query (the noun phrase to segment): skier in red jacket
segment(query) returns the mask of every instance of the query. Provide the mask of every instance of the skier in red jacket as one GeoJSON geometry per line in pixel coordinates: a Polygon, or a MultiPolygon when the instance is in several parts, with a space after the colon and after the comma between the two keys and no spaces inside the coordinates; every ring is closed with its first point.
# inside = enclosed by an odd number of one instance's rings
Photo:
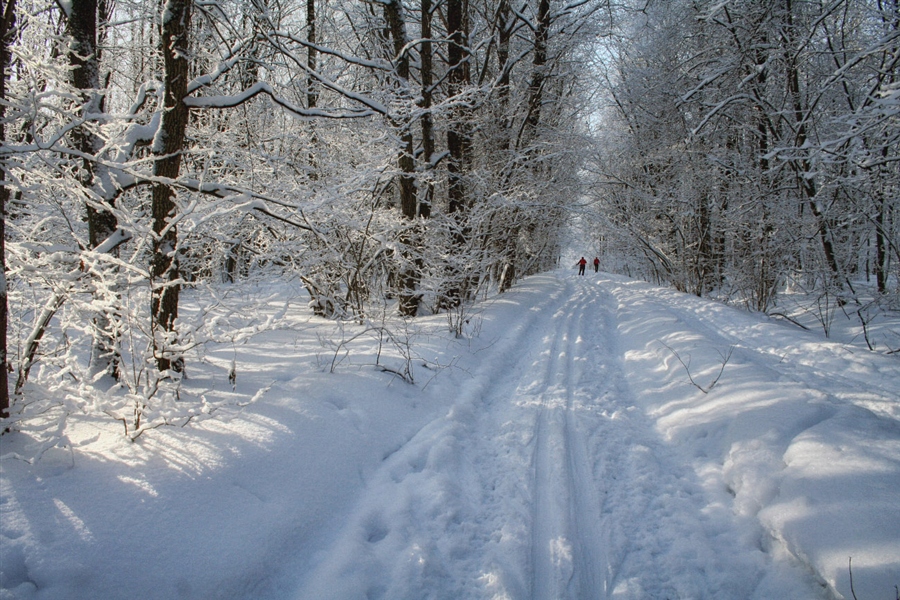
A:
{"type": "Polygon", "coordinates": [[[579,275],[584,275],[585,273],[585,269],[587,262],[585,258],[583,257],[582,256],[578,263],[579,273],[579,275]]]}

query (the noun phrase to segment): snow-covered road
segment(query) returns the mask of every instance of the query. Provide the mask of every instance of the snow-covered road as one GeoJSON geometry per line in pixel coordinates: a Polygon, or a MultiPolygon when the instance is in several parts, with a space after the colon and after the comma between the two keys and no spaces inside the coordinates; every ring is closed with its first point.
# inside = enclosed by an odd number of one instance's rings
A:
{"type": "MultiPolygon", "coordinates": [[[[749,329],[739,327],[740,313],[638,283],[619,280],[546,276],[534,278],[517,290],[516,309],[485,314],[487,322],[467,373],[473,376],[458,388],[450,385],[436,395],[460,393],[448,415],[439,417],[387,458],[369,484],[358,509],[299,597],[470,598],[825,598],[824,582],[786,551],[788,542],[773,539],[750,510],[735,509],[736,490],[728,488],[727,466],[744,478],[742,466],[726,465],[731,447],[710,448],[701,438],[728,435],[728,422],[706,423],[689,445],[667,436],[661,415],[680,402],[715,408],[716,402],[692,385],[674,354],[693,357],[692,376],[710,385],[732,346],[739,348],[728,360],[716,391],[727,390],[735,371],[751,369],[754,392],[766,393],[758,372],[781,387],[803,380],[808,386],[771,404],[791,403],[790,413],[767,425],[777,434],[770,441],[781,446],[837,409],[805,408],[809,396],[821,400],[835,384],[805,360],[771,359],[776,347],[787,353],[796,341],[771,339],[772,332],[749,335],[766,325],[748,315],[749,329]]],[[[762,490],[744,489],[740,502],[751,503],[757,495],[777,496],[779,465],[751,463],[762,490]]],[[[741,408],[734,408],[737,447],[763,433],[751,428],[742,441],[741,408]]],[[[897,509],[885,504],[887,522],[897,529],[897,509]]],[[[734,403],[747,395],[738,390],[734,403]]]]}
{"type": "Polygon", "coordinates": [[[470,316],[473,335],[461,340],[433,332],[417,340],[418,351],[438,372],[419,366],[415,387],[369,369],[341,368],[334,376],[314,367],[323,363],[285,334],[264,335],[246,352],[240,381],[250,388],[275,381],[266,397],[220,427],[211,419],[189,432],[156,430],[145,447],[110,442],[103,450],[95,422],[88,433],[71,431],[76,464],[42,478],[17,461],[3,461],[3,552],[16,560],[0,586],[0,598],[116,598],[115,573],[140,560],[141,571],[129,575],[146,598],[446,599],[820,599],[850,597],[848,559],[853,556],[854,585],[859,598],[891,598],[900,572],[900,362],[849,349],[761,317],[624,278],[556,272],[530,278],[470,316]],[[81,532],[60,533],[60,515],[26,508],[49,495],[81,524],[81,532]],[[162,503],[182,526],[154,534],[151,509],[162,503]],[[96,487],[104,477],[137,484],[113,486],[88,502],[80,500],[85,481],[96,487]],[[178,464],[159,465],[154,451],[180,449],[178,464]],[[123,541],[110,512],[128,523],[134,535],[123,541]],[[212,513],[232,531],[226,543],[207,515],[212,513]],[[166,499],[139,492],[167,489],[166,499]],[[47,567],[54,558],[63,558],[65,569],[47,567]],[[156,556],[161,547],[170,549],[168,561],[156,556]],[[90,549],[91,555],[55,556],[90,549]],[[55,528],[52,544],[41,532],[55,528]]]}

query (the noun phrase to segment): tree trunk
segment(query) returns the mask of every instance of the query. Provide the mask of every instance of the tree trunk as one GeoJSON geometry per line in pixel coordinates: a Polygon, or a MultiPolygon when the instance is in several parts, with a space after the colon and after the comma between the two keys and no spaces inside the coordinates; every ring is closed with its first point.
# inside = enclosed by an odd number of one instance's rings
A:
{"type": "Polygon", "coordinates": [[[707,194],[703,194],[698,199],[697,232],[698,240],[697,255],[696,282],[695,295],[702,297],[712,286],[711,280],[715,261],[713,246],[712,221],[710,213],[710,199],[707,194]]]}
{"type": "MultiPolygon", "coordinates": [[[[0,163],[0,176],[3,181],[0,185],[0,418],[9,417],[8,360],[8,288],[6,276],[5,236],[5,227],[7,215],[7,203],[10,197],[10,188],[5,182],[9,180],[7,173],[7,166],[4,161],[0,163]]],[[[0,143],[5,142],[6,87],[11,60],[11,47],[15,22],[15,8],[16,0],[8,0],[0,13],[0,61],[0,143]]]]}
{"type": "Polygon", "coordinates": [[[533,131],[540,123],[541,109],[545,76],[544,70],[547,62],[547,49],[551,20],[549,0],[540,0],[537,26],[535,33],[532,80],[529,86],[528,111],[526,122],[527,128],[533,131]]]}
{"type": "MultiPolygon", "coordinates": [[[[801,92],[799,67],[793,57],[796,51],[795,28],[793,21],[793,11],[792,0],[784,0],[785,18],[784,39],[787,85],[792,105],[795,131],[794,147],[800,152],[809,152],[805,149],[808,139],[807,122],[808,110],[804,107],[801,92]]],[[[808,158],[800,158],[791,161],[800,188],[816,221],[817,230],[825,258],[830,271],[832,282],[842,287],[841,274],[828,223],[823,214],[816,198],[818,191],[815,181],[809,175],[813,169],[808,158]]]]}
{"type": "MultiPolygon", "coordinates": [[[[97,44],[97,29],[98,7],[97,0],[82,0],[72,3],[66,22],[66,32],[71,38],[68,56],[70,70],[69,75],[70,82],[79,92],[82,105],[82,119],[97,111],[97,93],[99,86],[99,56],[97,44]]],[[[79,181],[86,190],[93,186],[94,172],[94,161],[90,159],[98,149],[96,137],[84,125],[73,129],[71,135],[75,148],[84,154],[77,172],[79,181]]],[[[97,217],[97,209],[89,204],[87,208],[91,247],[95,247],[99,242],[94,239],[94,228],[97,217]]]]}
{"type": "MultiPolygon", "coordinates": [[[[511,132],[511,121],[509,117],[509,107],[511,68],[510,63],[510,48],[514,19],[512,15],[509,0],[501,0],[498,7],[497,18],[497,34],[498,38],[497,65],[499,72],[497,95],[501,120],[499,150],[502,160],[507,164],[503,167],[509,177],[512,173],[512,169],[507,169],[513,162],[510,153],[512,137],[511,132]]],[[[498,288],[501,293],[507,291],[515,282],[518,276],[517,269],[519,227],[515,226],[510,230],[503,233],[505,240],[499,278],[498,288]]],[[[516,222],[516,210],[514,209],[511,216],[513,222],[516,222]]]]}
{"type": "MultiPolygon", "coordinates": [[[[432,31],[431,23],[433,6],[431,0],[421,0],[420,6],[421,16],[421,34],[422,42],[420,48],[422,97],[420,105],[423,111],[421,119],[422,137],[422,161],[427,169],[431,170],[435,147],[435,142],[433,120],[431,109],[433,101],[433,46],[431,41],[432,31]]],[[[429,180],[425,184],[425,191],[419,203],[419,216],[426,219],[430,217],[434,188],[433,182],[429,180]]]]}
{"type": "Polygon", "coordinates": [[[307,51],[307,66],[310,72],[307,77],[307,107],[311,109],[317,106],[318,95],[317,84],[311,72],[315,71],[317,67],[317,51],[314,46],[316,43],[316,19],[315,0],[307,0],[306,5],[307,35],[307,40],[309,44],[307,51]]]}
{"type": "MultiPolygon", "coordinates": [[[[468,206],[464,176],[469,169],[471,150],[471,143],[467,110],[458,104],[453,111],[446,136],[449,159],[447,167],[448,173],[448,210],[455,222],[454,246],[457,254],[463,253],[470,234],[467,222],[467,210],[468,206]]],[[[467,4],[464,0],[447,0],[448,55],[448,96],[452,98],[460,95],[470,81],[467,16],[464,9],[467,4]]],[[[459,268],[451,267],[448,274],[449,284],[444,294],[445,298],[443,302],[447,307],[458,306],[466,294],[466,281],[472,274],[459,272],[459,268]]]]}
{"type": "MultiPolygon", "coordinates": [[[[546,77],[547,50],[551,23],[550,0],[540,0],[538,7],[537,23],[534,29],[534,43],[531,79],[528,88],[526,113],[521,125],[515,145],[516,150],[526,147],[534,136],[540,123],[544,84],[546,77]]],[[[507,63],[509,59],[510,31],[512,24],[511,11],[508,0],[503,0],[498,9],[498,22],[499,30],[498,53],[499,66],[501,70],[500,91],[501,106],[507,104],[510,78],[507,63]]],[[[508,237],[504,250],[504,262],[500,286],[500,291],[504,291],[512,285],[517,274],[515,264],[518,258],[520,227],[516,226],[507,233],[508,237]]],[[[512,137],[504,136],[505,150],[509,150],[512,137]]]]}
{"type": "MultiPolygon", "coordinates": [[[[454,112],[447,134],[447,142],[449,155],[448,174],[449,213],[453,213],[464,210],[466,204],[466,193],[463,176],[467,169],[471,151],[471,142],[469,132],[466,111],[458,107],[454,112]]],[[[460,94],[470,81],[467,21],[464,11],[464,0],[447,0],[447,22],[449,38],[448,51],[448,94],[451,98],[460,94]]]]}
{"type": "MultiPolygon", "coordinates": [[[[71,38],[71,44],[68,55],[70,70],[70,82],[79,92],[82,105],[82,118],[86,120],[102,111],[100,88],[100,63],[101,55],[98,22],[106,20],[107,5],[105,0],[83,0],[72,3],[66,22],[66,31],[71,38]]],[[[98,196],[112,205],[115,197],[103,198],[103,194],[94,195],[95,175],[95,164],[94,159],[102,144],[98,137],[83,125],[72,129],[71,136],[74,147],[84,155],[76,173],[88,199],[86,209],[90,248],[96,248],[114,234],[118,226],[115,214],[104,206],[98,206],[94,198],[98,196]]],[[[117,317],[115,308],[101,308],[99,313],[93,320],[93,344],[91,360],[91,367],[94,372],[104,372],[118,380],[120,360],[114,322],[117,317]]],[[[115,277],[116,268],[99,265],[95,278],[115,277]]],[[[109,299],[97,298],[99,307],[109,304],[109,299]]],[[[94,289],[103,289],[108,286],[100,285],[94,289]]]]}
{"type": "MultiPolygon", "coordinates": [[[[153,184],[151,208],[155,235],[151,263],[151,314],[155,357],[159,371],[173,370],[180,373],[183,369],[183,357],[173,349],[176,334],[174,325],[177,318],[180,287],[180,276],[177,257],[178,245],[177,228],[172,222],[176,215],[175,191],[171,183],[158,181],[153,184]]],[[[165,109],[157,138],[154,144],[154,177],[175,181],[179,175],[189,110],[183,101],[187,93],[189,42],[192,0],[168,0],[163,11],[164,17],[161,30],[161,51],[164,58],[165,80],[165,109]]]]}
{"type": "Polygon", "coordinates": [[[499,74],[498,83],[498,96],[502,120],[502,137],[500,145],[504,152],[504,156],[508,152],[510,144],[509,129],[510,125],[508,115],[510,88],[511,67],[509,63],[510,55],[510,46],[512,35],[512,28],[514,21],[511,15],[509,0],[501,0],[498,9],[497,24],[498,46],[497,54],[499,74]]]}
{"type": "MultiPolygon", "coordinates": [[[[398,159],[400,169],[399,184],[402,215],[413,224],[401,236],[401,250],[402,265],[399,277],[401,288],[399,300],[399,313],[404,316],[413,316],[417,315],[420,296],[417,291],[418,283],[421,277],[417,264],[417,256],[418,246],[415,222],[418,216],[417,194],[415,184],[414,142],[412,124],[407,120],[393,123],[400,133],[401,149],[398,159]]],[[[384,4],[384,12],[393,44],[395,72],[400,83],[399,93],[403,101],[409,100],[410,92],[409,84],[410,62],[406,46],[407,42],[405,23],[400,0],[392,0],[384,4]]]]}
{"type": "MultiPolygon", "coordinates": [[[[879,169],[879,176],[876,182],[878,189],[876,201],[876,265],[875,269],[877,290],[881,294],[886,294],[889,270],[889,257],[888,253],[890,220],[888,216],[890,209],[889,203],[891,174],[888,166],[889,146],[884,142],[881,151],[882,165],[879,169]]],[[[888,34],[896,34],[900,28],[900,2],[893,0],[884,8],[882,20],[888,34]]],[[[896,69],[886,69],[885,65],[895,63],[898,52],[895,44],[890,52],[886,52],[881,62],[881,68],[885,78],[883,88],[890,89],[896,85],[896,69]]]]}
{"type": "MultiPolygon", "coordinates": [[[[307,45],[307,67],[309,71],[307,75],[306,86],[306,94],[307,108],[312,109],[317,108],[319,95],[318,83],[312,73],[316,71],[318,60],[318,51],[315,46],[317,42],[316,11],[316,5],[315,0],[306,0],[306,7],[307,45]]],[[[317,153],[318,139],[315,122],[310,122],[310,150],[308,158],[310,180],[315,181],[319,179],[319,165],[317,153]]]]}
{"type": "Polygon", "coordinates": [[[887,247],[885,231],[887,223],[886,215],[887,209],[887,204],[884,197],[880,196],[877,201],[875,221],[876,227],[876,249],[875,270],[877,290],[879,294],[885,294],[887,290],[887,247]]]}
{"type": "MultiPolygon", "coordinates": [[[[407,42],[405,24],[400,0],[392,0],[384,5],[385,15],[390,31],[393,44],[395,71],[400,83],[399,93],[404,100],[408,99],[410,95],[409,83],[410,69],[409,56],[406,47],[407,42]]],[[[404,216],[409,219],[414,219],[417,215],[417,202],[414,177],[414,143],[412,129],[409,122],[399,122],[395,124],[400,130],[402,148],[398,159],[401,172],[400,184],[401,209],[404,216]]]]}

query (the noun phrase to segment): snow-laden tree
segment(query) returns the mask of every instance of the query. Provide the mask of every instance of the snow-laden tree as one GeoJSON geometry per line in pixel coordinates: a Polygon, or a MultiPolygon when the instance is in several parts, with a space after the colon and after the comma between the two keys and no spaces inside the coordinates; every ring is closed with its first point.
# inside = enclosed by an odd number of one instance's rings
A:
{"type": "Polygon", "coordinates": [[[897,22],[895,2],[799,2],[791,0],[725,2],[651,2],[619,16],[630,21],[632,34],[613,41],[606,50],[605,86],[614,102],[605,112],[610,128],[597,152],[598,202],[607,225],[602,235],[620,239],[632,252],[632,262],[646,264],[658,277],[694,294],[714,293],[739,300],[760,311],[770,308],[785,285],[803,286],[841,304],[857,297],[853,280],[873,276],[882,295],[887,291],[889,263],[896,260],[897,230],[892,216],[896,205],[896,135],[889,133],[896,122],[897,22]]]}
{"type": "Polygon", "coordinates": [[[480,290],[508,288],[517,278],[557,264],[566,225],[566,212],[580,193],[587,46],[610,28],[604,2],[523,1],[494,3],[481,1],[261,2],[251,0],[57,3],[49,0],[20,0],[6,4],[10,17],[4,48],[3,185],[12,331],[16,394],[27,394],[33,386],[78,387],[72,397],[89,397],[93,388],[122,389],[126,400],[96,401],[134,432],[146,426],[151,399],[175,396],[191,348],[230,335],[217,324],[183,316],[179,306],[184,293],[216,298],[216,287],[254,276],[296,277],[309,294],[312,311],[324,317],[365,321],[393,310],[409,318],[421,311],[461,307],[480,290]]]}

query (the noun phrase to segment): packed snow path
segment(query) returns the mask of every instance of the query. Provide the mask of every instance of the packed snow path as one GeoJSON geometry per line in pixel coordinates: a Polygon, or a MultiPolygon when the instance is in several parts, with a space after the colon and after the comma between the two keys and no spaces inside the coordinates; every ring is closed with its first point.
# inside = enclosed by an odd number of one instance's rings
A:
{"type": "MultiPolygon", "coordinates": [[[[676,303],[658,301],[658,288],[642,295],[646,286],[584,278],[546,276],[530,282],[545,292],[528,294],[529,300],[484,351],[485,360],[475,365],[450,414],[431,422],[387,457],[368,485],[355,515],[308,580],[300,598],[503,598],[545,600],[565,598],[828,598],[824,585],[772,541],[754,519],[735,514],[732,495],[717,477],[702,482],[695,470],[694,444],[685,452],[662,435],[656,421],[639,407],[631,381],[643,392],[665,381],[660,372],[674,371],[683,388],[688,376],[673,362],[677,339],[653,348],[650,372],[638,370],[648,328],[661,327],[660,319],[688,323],[679,333],[708,338],[691,344],[718,358],[711,369],[714,376],[733,340],[676,303]]],[[[742,351],[753,368],[773,349],[762,345],[742,351]]],[[[794,361],[780,360],[783,372],[819,375],[794,361]]],[[[815,407],[813,420],[800,425],[803,430],[831,413],[815,407]]],[[[695,364],[695,377],[709,377],[710,368],[695,364]]],[[[701,393],[688,385],[686,397],[701,393]]]]}

